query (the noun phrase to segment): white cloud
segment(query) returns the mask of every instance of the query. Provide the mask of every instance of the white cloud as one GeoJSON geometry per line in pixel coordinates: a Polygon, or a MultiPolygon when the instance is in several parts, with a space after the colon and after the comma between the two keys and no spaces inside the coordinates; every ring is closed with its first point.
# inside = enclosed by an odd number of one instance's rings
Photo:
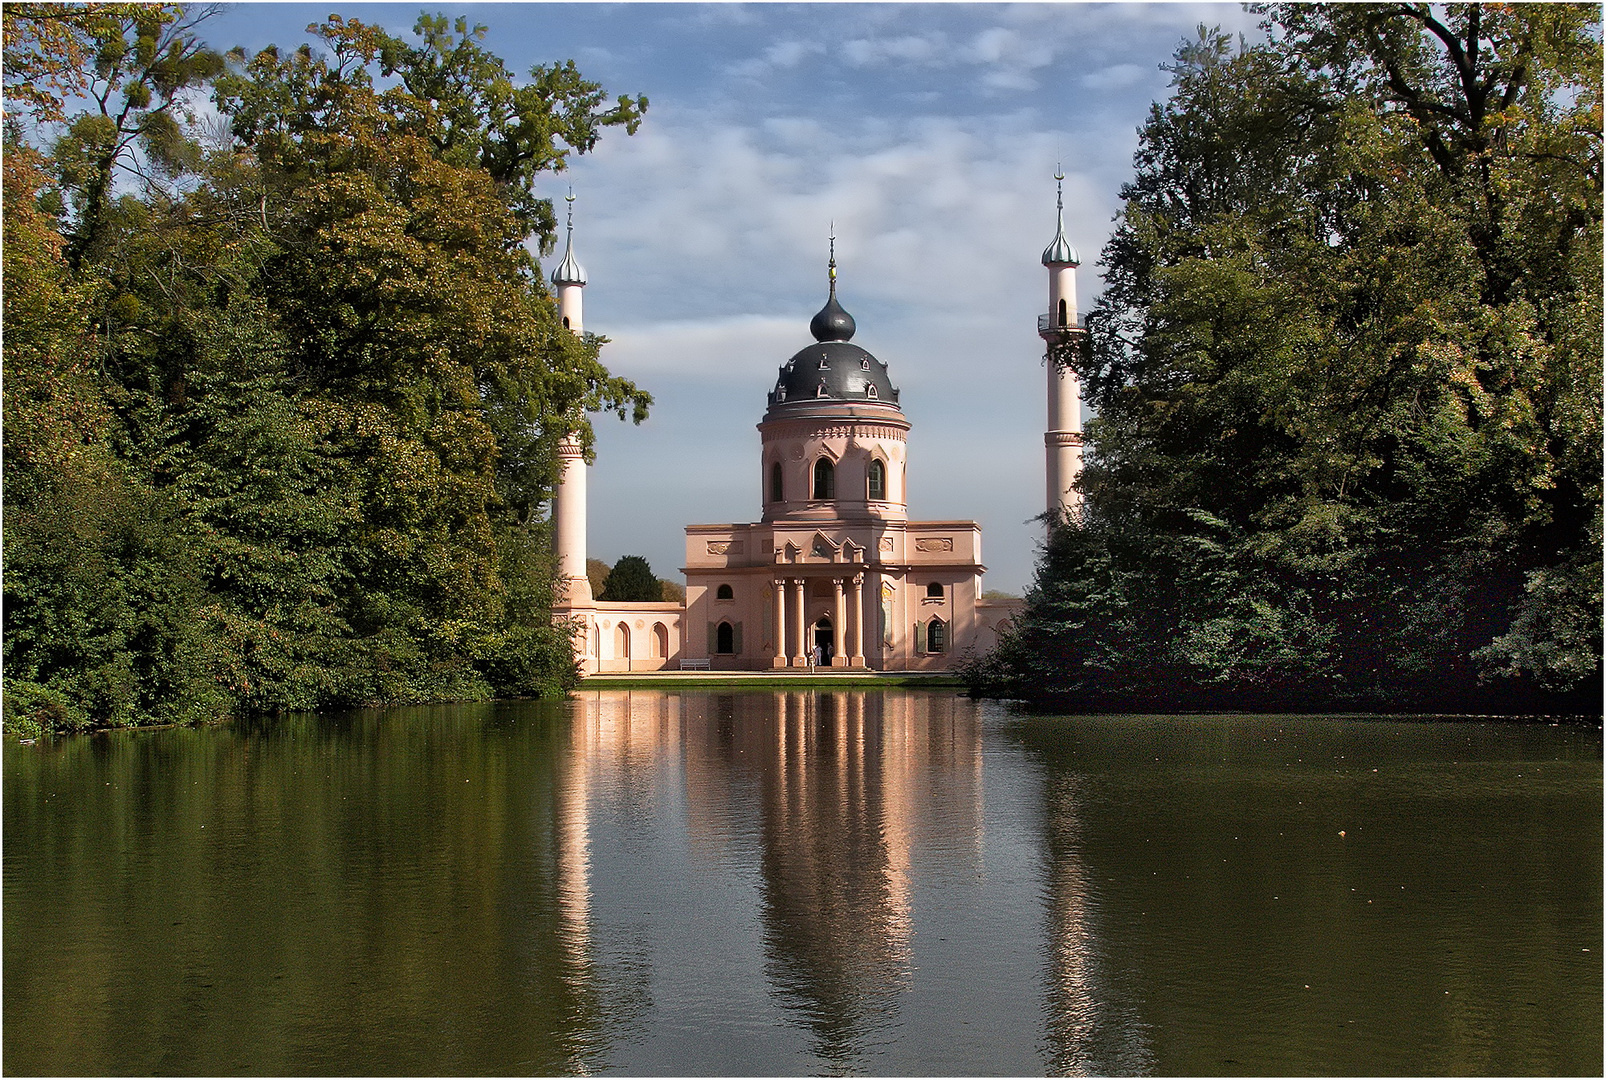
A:
{"type": "Polygon", "coordinates": [[[860,38],[847,41],[841,48],[850,65],[861,67],[890,64],[921,64],[938,62],[949,57],[951,53],[944,36],[940,34],[908,35],[890,38],[860,38]]]}
{"type": "Polygon", "coordinates": [[[611,370],[636,380],[726,378],[737,369],[748,372],[772,359],[777,365],[799,347],[797,319],[762,315],[739,315],[723,319],[651,323],[606,328],[605,335],[611,339],[605,347],[605,361],[611,370]]]}
{"type": "Polygon", "coordinates": [[[792,39],[779,42],[769,47],[758,57],[738,63],[731,68],[731,74],[738,79],[761,80],[775,71],[797,68],[806,58],[824,53],[825,49],[822,43],[792,39]]]}
{"type": "Polygon", "coordinates": [[[1158,71],[1158,65],[1147,68],[1137,64],[1123,63],[1109,66],[1089,73],[1081,77],[1080,84],[1090,89],[1105,91],[1135,86],[1158,71]]]}

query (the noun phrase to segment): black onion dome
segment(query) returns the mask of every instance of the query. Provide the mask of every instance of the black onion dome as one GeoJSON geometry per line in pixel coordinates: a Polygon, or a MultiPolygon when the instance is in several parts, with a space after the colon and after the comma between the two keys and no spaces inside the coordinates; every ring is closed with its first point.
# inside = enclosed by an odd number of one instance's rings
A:
{"type": "Polygon", "coordinates": [[[831,402],[874,402],[898,409],[899,390],[890,382],[887,366],[861,347],[839,340],[822,340],[799,351],[780,370],[775,388],[768,396],[769,406],[821,404],[831,402]]]}
{"type": "Polygon", "coordinates": [[[830,290],[827,302],[811,321],[810,330],[817,343],[800,350],[781,368],[775,388],[768,396],[769,407],[814,405],[838,402],[881,404],[897,411],[899,391],[890,381],[886,365],[861,347],[849,343],[856,330],[855,320],[837,301],[833,235],[833,250],[829,270],[830,290]]]}
{"type": "Polygon", "coordinates": [[[830,296],[826,304],[813,318],[810,324],[810,330],[817,342],[848,342],[853,336],[857,327],[853,318],[841,305],[836,298],[834,284],[830,296]]]}

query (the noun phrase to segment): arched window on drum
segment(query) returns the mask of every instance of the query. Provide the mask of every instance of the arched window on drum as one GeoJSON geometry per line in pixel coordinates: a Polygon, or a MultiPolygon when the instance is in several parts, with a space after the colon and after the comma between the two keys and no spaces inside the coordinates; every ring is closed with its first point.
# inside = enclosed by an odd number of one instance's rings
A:
{"type": "Polygon", "coordinates": [[[878,459],[872,459],[869,465],[867,480],[867,498],[871,501],[884,501],[886,497],[886,468],[884,463],[878,459]]]}
{"type": "Polygon", "coordinates": [[[835,498],[834,485],[834,465],[831,460],[823,457],[817,461],[813,471],[813,490],[812,499],[817,500],[827,500],[835,498]]]}

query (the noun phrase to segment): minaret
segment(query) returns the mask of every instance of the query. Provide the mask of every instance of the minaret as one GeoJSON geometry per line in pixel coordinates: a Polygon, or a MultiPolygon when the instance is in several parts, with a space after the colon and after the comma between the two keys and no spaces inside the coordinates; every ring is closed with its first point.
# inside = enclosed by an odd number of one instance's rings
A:
{"type": "Polygon", "coordinates": [[[1079,501],[1073,487],[1082,465],[1082,441],[1079,379],[1066,362],[1068,356],[1082,348],[1086,332],[1078,317],[1074,272],[1079,264],[1079,255],[1065,237],[1063,219],[1063,173],[1057,169],[1057,230],[1041,261],[1049,272],[1049,311],[1038,318],[1038,330],[1047,345],[1047,430],[1045,434],[1047,509],[1051,521],[1060,521],[1079,501]]]}
{"type": "MultiPolygon", "coordinates": [[[[555,550],[560,580],[556,607],[573,607],[590,603],[593,599],[586,570],[587,536],[586,466],[580,441],[572,432],[558,445],[559,477],[553,496],[552,514],[555,550]]],[[[587,282],[586,273],[575,258],[573,246],[573,190],[565,197],[568,204],[567,242],[564,258],[550,276],[557,291],[559,315],[565,328],[578,336],[583,333],[582,312],[582,292],[587,282]]]]}

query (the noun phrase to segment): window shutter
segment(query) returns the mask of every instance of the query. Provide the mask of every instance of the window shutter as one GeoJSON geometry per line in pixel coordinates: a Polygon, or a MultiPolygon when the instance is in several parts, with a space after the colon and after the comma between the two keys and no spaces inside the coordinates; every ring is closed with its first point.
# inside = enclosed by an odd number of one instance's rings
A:
{"type": "Polygon", "coordinates": [[[706,655],[710,657],[716,655],[717,649],[717,625],[711,622],[707,624],[707,650],[706,655]]]}
{"type": "Polygon", "coordinates": [[[734,624],[733,631],[733,653],[740,656],[743,652],[743,623],[739,621],[734,624]]]}
{"type": "Polygon", "coordinates": [[[915,653],[922,656],[925,652],[925,643],[924,628],[922,623],[916,622],[914,628],[914,637],[915,653]]]}

